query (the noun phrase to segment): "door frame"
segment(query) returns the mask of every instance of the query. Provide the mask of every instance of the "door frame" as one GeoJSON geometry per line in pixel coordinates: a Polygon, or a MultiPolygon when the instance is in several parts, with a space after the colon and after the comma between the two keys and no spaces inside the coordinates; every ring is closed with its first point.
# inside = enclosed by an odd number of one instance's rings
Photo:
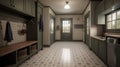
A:
{"type": "MultiPolygon", "coordinates": [[[[54,28],[54,30],[53,30],[53,34],[50,33],[50,44],[53,44],[55,42],[55,17],[53,15],[50,14],[50,21],[52,19],[54,21],[53,24],[54,24],[54,27],[53,28],[54,28]],[[52,40],[53,42],[51,42],[51,38],[53,38],[53,40],[52,40]],[[51,36],[52,35],[52,36],[51,36]]],[[[50,25],[51,25],[51,22],[50,22],[50,25]]],[[[50,29],[50,32],[51,32],[51,29],[50,29]]],[[[50,28],[51,28],[51,27],[50,28]]]]}
{"type": "Polygon", "coordinates": [[[84,20],[85,18],[85,33],[84,37],[85,41],[84,39],[86,45],[87,44],[90,48],[90,28],[89,30],[88,34],[89,33],[87,36],[87,25],[88,21],[87,23],[87,18],[91,19],[89,18],[90,16],[90,12],[88,12],[85,16],[84,20]],[[89,40],[88,42],[86,41],[89,40]]]}
{"type": "Polygon", "coordinates": [[[73,39],[73,18],[61,18],[60,21],[60,26],[61,26],[60,28],[61,30],[60,29],[61,34],[60,32],[61,36],[61,41],[72,41],[73,39]],[[62,23],[63,20],[66,20],[67,19],[71,20],[71,31],[70,29],[71,33],[71,40],[62,40],[62,23]]]}

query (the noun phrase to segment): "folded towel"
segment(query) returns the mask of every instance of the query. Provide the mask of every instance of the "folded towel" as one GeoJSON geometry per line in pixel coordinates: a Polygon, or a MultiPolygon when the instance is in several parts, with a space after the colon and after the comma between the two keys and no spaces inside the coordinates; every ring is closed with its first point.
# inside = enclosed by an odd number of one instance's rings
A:
{"type": "Polygon", "coordinates": [[[13,40],[13,36],[11,26],[9,22],[7,22],[6,25],[6,29],[4,41],[5,39],[7,42],[11,42],[13,40]]]}

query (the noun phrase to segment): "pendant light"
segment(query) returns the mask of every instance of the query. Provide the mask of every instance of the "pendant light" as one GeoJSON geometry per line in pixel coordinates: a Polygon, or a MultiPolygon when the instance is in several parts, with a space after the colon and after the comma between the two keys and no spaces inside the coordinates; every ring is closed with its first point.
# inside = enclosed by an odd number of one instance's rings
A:
{"type": "Polygon", "coordinates": [[[66,6],[65,4],[64,9],[70,9],[71,8],[68,3],[70,2],[66,1],[66,6]]]}

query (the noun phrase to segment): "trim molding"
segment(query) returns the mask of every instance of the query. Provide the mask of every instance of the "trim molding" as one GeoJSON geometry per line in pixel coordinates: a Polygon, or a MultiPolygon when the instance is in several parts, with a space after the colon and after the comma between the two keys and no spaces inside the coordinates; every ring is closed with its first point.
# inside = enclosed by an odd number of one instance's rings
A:
{"type": "MultiPolygon", "coordinates": [[[[68,42],[83,42],[83,40],[72,40],[70,41],[65,41],[68,42]]],[[[55,42],[59,41],[62,42],[66,42],[62,40],[55,40],[55,42]]]]}
{"type": "Polygon", "coordinates": [[[90,0],[87,5],[83,11],[82,14],[82,16],[85,12],[90,3],[90,0]]]}
{"type": "Polygon", "coordinates": [[[50,47],[52,45],[42,45],[45,47],[50,47]]]}

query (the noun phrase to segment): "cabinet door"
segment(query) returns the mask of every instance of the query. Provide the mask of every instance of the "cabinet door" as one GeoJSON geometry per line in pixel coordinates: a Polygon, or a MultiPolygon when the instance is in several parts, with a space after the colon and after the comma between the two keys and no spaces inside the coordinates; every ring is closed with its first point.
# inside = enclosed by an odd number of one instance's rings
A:
{"type": "Polygon", "coordinates": [[[99,46],[99,44],[97,39],[95,39],[94,42],[95,42],[94,46],[94,50],[96,54],[97,56],[98,54],[99,50],[98,52],[99,46]]]}
{"type": "Polygon", "coordinates": [[[116,67],[120,67],[120,46],[117,46],[116,49],[116,51],[117,63],[116,67]]]}
{"type": "Polygon", "coordinates": [[[24,6],[23,0],[14,0],[15,9],[19,11],[25,12],[23,10],[23,4],[24,6]]]}
{"type": "Polygon", "coordinates": [[[106,57],[107,53],[107,46],[105,42],[106,41],[99,41],[99,55],[98,55],[105,64],[107,61],[106,57]]]}
{"type": "Polygon", "coordinates": [[[106,10],[112,7],[114,3],[114,0],[105,0],[105,8],[106,10]]]}
{"type": "Polygon", "coordinates": [[[32,16],[36,17],[35,16],[35,4],[34,0],[31,0],[31,12],[32,16]]]}
{"type": "Polygon", "coordinates": [[[114,0],[115,2],[115,4],[120,4],[120,0],[114,0]]]}
{"type": "Polygon", "coordinates": [[[25,4],[24,9],[25,7],[25,13],[29,14],[30,16],[31,14],[31,0],[25,0],[25,4]]]}
{"type": "Polygon", "coordinates": [[[94,50],[94,38],[91,38],[91,49],[94,50]]]}
{"type": "Polygon", "coordinates": [[[9,7],[13,4],[10,3],[13,1],[9,0],[0,0],[0,4],[5,6],[9,7]]]}

